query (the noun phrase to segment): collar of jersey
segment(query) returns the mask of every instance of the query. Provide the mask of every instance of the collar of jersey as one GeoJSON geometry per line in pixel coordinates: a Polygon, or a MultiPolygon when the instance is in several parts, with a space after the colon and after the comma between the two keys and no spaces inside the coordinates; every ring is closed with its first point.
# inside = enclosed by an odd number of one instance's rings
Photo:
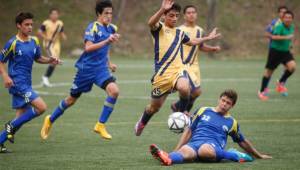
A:
{"type": "Polygon", "coordinates": [[[29,36],[27,41],[22,40],[18,35],[16,35],[16,39],[19,41],[24,42],[29,42],[32,38],[33,37],[29,36]]]}

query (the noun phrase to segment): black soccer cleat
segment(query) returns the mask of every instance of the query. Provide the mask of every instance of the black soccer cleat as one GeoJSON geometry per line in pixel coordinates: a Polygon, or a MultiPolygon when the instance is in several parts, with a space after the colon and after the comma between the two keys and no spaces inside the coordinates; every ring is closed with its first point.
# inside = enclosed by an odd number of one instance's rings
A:
{"type": "Polygon", "coordinates": [[[9,122],[5,124],[5,129],[7,133],[7,139],[10,141],[8,142],[14,143],[14,129],[10,122],[9,122]]]}
{"type": "Polygon", "coordinates": [[[3,153],[12,153],[8,150],[7,149],[4,145],[5,144],[0,144],[0,154],[3,153]]]}

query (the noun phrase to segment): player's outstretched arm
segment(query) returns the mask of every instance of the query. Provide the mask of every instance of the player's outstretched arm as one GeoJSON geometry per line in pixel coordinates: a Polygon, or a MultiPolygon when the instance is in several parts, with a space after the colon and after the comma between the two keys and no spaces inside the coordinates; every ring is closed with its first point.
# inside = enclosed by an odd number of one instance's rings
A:
{"type": "Polygon", "coordinates": [[[294,37],[294,35],[283,36],[279,35],[271,35],[271,39],[274,40],[292,40],[294,37]]]}
{"type": "Polygon", "coordinates": [[[1,62],[0,63],[0,75],[2,76],[5,88],[9,88],[14,85],[13,82],[13,81],[9,76],[7,73],[5,66],[5,64],[1,62]]]}
{"type": "Polygon", "coordinates": [[[204,43],[200,48],[201,51],[206,52],[218,52],[222,49],[221,48],[220,46],[211,46],[204,43]]]}
{"type": "Polygon", "coordinates": [[[116,33],[115,34],[111,34],[110,37],[103,41],[96,43],[90,42],[92,41],[87,41],[85,44],[85,51],[87,52],[91,52],[101,48],[107,44],[109,43],[113,43],[118,41],[120,37],[120,35],[116,33]]]}
{"type": "Polygon", "coordinates": [[[191,137],[192,132],[190,128],[186,128],[183,133],[175,149],[173,150],[177,151],[178,150],[184,145],[188,142],[191,137]]]}
{"type": "Polygon", "coordinates": [[[261,159],[271,159],[272,157],[268,155],[260,153],[261,152],[257,151],[249,140],[245,139],[244,141],[238,143],[240,147],[246,151],[246,152],[250,154],[256,158],[261,159]]]}
{"type": "Polygon", "coordinates": [[[151,29],[152,30],[156,30],[159,26],[159,24],[158,24],[162,15],[164,14],[164,12],[171,8],[174,3],[174,1],[172,0],[163,0],[162,3],[161,7],[153,16],[152,15],[148,21],[148,24],[151,29]]]}
{"type": "Polygon", "coordinates": [[[62,64],[62,61],[56,57],[48,57],[42,56],[35,60],[37,63],[44,64],[53,64],[55,65],[62,64]]]}
{"type": "Polygon", "coordinates": [[[219,38],[221,37],[221,33],[217,33],[217,28],[214,28],[212,32],[207,36],[202,38],[196,38],[192,39],[185,44],[188,45],[193,46],[195,45],[199,45],[207,41],[219,38]]]}

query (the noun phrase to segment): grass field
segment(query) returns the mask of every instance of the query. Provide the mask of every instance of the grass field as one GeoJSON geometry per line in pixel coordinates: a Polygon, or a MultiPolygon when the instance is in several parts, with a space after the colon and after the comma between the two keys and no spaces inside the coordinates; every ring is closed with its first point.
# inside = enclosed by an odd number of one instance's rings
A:
{"type": "MultiPolygon", "coordinates": [[[[282,97],[274,91],[275,80],[280,76],[282,68],[278,68],[270,84],[271,92],[269,101],[263,102],[258,100],[256,94],[259,87],[264,64],[265,61],[250,60],[246,61],[238,60],[216,60],[204,59],[201,63],[203,95],[197,100],[195,108],[201,106],[214,106],[221,91],[226,88],[232,88],[237,90],[239,94],[239,100],[232,112],[241,125],[241,129],[247,138],[251,140],[258,149],[273,156],[273,160],[257,160],[252,163],[239,164],[235,163],[194,163],[164,167],[151,157],[148,151],[148,146],[154,142],[166,150],[171,151],[175,146],[180,136],[172,133],[168,130],[166,121],[170,111],[169,107],[171,102],[177,98],[176,94],[170,95],[164,106],[147,127],[141,137],[135,137],[133,131],[134,126],[145,106],[149,102],[150,86],[150,78],[152,74],[152,60],[140,59],[113,59],[119,67],[116,74],[121,92],[120,98],[107,126],[113,137],[112,141],[105,141],[92,131],[93,127],[97,120],[106,94],[95,85],[92,92],[82,96],[76,105],[68,110],[55,124],[50,137],[47,141],[41,141],[39,134],[44,116],[50,113],[57,106],[58,102],[68,94],[75,71],[73,65],[75,60],[66,60],[63,66],[58,68],[51,82],[57,83],[58,87],[48,88],[39,87],[40,78],[46,67],[36,64],[34,68],[33,83],[37,90],[48,105],[48,111],[40,117],[25,125],[16,136],[15,144],[7,144],[8,148],[14,151],[12,154],[0,154],[0,170],[19,169],[136,169],[220,169],[224,170],[241,169],[251,170],[256,169],[299,169],[300,143],[300,95],[299,86],[300,80],[299,71],[289,80],[288,87],[290,93],[288,97],[282,97]]],[[[10,97],[3,87],[1,78],[0,99],[0,122],[1,126],[15,116],[10,106],[10,97]]],[[[229,147],[239,148],[229,140],[229,147]]]]}

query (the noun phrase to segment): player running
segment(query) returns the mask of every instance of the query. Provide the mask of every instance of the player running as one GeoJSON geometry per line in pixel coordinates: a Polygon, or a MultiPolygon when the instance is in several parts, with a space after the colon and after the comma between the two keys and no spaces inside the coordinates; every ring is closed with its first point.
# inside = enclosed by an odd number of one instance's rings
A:
{"type": "Polygon", "coordinates": [[[207,37],[191,39],[181,30],[176,27],[176,24],[180,14],[181,7],[172,0],[163,0],[162,3],[161,8],[149,19],[148,24],[151,30],[151,33],[154,40],[154,51],[155,55],[154,59],[155,63],[155,72],[152,78],[152,98],[149,105],[145,109],[140,119],[136,124],[135,129],[135,135],[140,136],[144,128],[153,115],[158,112],[169,94],[175,90],[179,91],[180,102],[179,111],[183,112],[187,112],[187,106],[190,96],[190,85],[186,74],[192,74],[185,70],[181,55],[182,44],[186,44],[191,46],[195,45],[199,45],[205,41],[217,38],[221,35],[214,30],[207,37]],[[162,16],[164,19],[164,23],[160,22],[162,16]]]}
{"type": "MultiPolygon", "coordinates": [[[[189,78],[190,83],[191,87],[191,93],[189,101],[189,103],[187,106],[187,111],[190,111],[193,106],[194,102],[201,94],[201,89],[200,84],[201,86],[200,71],[198,58],[200,50],[201,51],[208,52],[216,52],[220,51],[221,48],[218,46],[210,46],[204,43],[201,43],[203,44],[193,46],[183,45],[183,62],[187,67],[193,74],[190,74],[188,78],[189,78]]],[[[204,30],[199,26],[196,24],[197,20],[197,8],[193,5],[186,5],[183,11],[185,23],[178,28],[182,30],[191,38],[203,38],[204,34],[204,30]]],[[[171,108],[174,112],[179,111],[180,103],[179,99],[178,101],[172,104],[171,108]]]]}
{"type": "Polygon", "coordinates": [[[294,72],[296,68],[296,63],[293,55],[290,50],[293,44],[292,40],[294,39],[294,26],[293,22],[294,14],[290,11],[286,11],[283,15],[282,23],[279,23],[277,26],[273,28],[271,39],[270,48],[268,58],[265,68],[265,72],[261,84],[261,88],[258,92],[258,97],[263,101],[268,100],[268,84],[274,71],[278,66],[279,64],[283,64],[285,68],[284,72],[279,80],[276,85],[276,91],[280,93],[284,96],[288,95],[287,91],[288,91],[285,85],[287,80],[294,72]]]}
{"type": "Polygon", "coordinates": [[[250,142],[250,141],[246,139],[240,130],[239,125],[235,119],[229,114],[229,110],[234,106],[237,100],[237,93],[233,90],[225,90],[220,96],[216,107],[203,107],[196,111],[192,123],[183,133],[174,151],[170,153],[167,153],[159,148],[154,144],[150,145],[150,151],[154,158],[158,159],[163,165],[167,165],[178,164],[188,162],[199,161],[218,162],[224,159],[236,162],[246,162],[253,161],[253,157],[261,159],[269,159],[273,157],[263,154],[256,150],[250,142]],[[246,154],[233,149],[225,150],[227,142],[228,135],[232,137],[233,141],[239,144],[239,146],[247,152],[246,154]]]}
{"type": "Polygon", "coordinates": [[[101,115],[94,128],[95,132],[105,139],[112,139],[112,136],[107,131],[105,125],[114,108],[119,94],[119,89],[115,81],[116,80],[110,72],[109,67],[114,72],[117,66],[109,61],[109,52],[111,43],[117,42],[119,38],[119,34],[117,34],[117,27],[111,24],[113,8],[111,1],[107,0],[102,1],[98,1],[95,8],[97,16],[97,20],[89,24],[85,32],[84,40],[85,44],[85,50],[79,59],[76,63],[77,72],[69,96],[60,102],[58,107],[54,110],[52,114],[45,117],[43,126],[41,130],[41,135],[42,139],[47,139],[51,128],[54,122],[63,114],[65,110],[72,106],[82,94],[91,91],[93,84],[94,84],[106,91],[108,96],[105,100],[101,115]]]}
{"type": "MultiPolygon", "coordinates": [[[[66,40],[67,39],[66,35],[64,31],[64,26],[63,22],[59,19],[59,10],[55,8],[52,8],[49,12],[49,19],[45,20],[41,26],[38,32],[39,37],[43,39],[43,47],[45,50],[47,54],[47,56],[55,56],[60,57],[61,47],[60,39],[66,40]]],[[[42,84],[47,87],[51,87],[52,85],[49,81],[49,79],[54,71],[55,67],[55,65],[49,65],[43,77],[42,78],[42,84]]]]}
{"type": "Polygon", "coordinates": [[[12,108],[16,110],[16,118],[5,124],[5,129],[0,134],[0,153],[4,153],[9,152],[3,144],[8,140],[12,143],[14,143],[14,134],[20,129],[22,125],[45,112],[47,107],[45,102],[43,100],[32,88],[32,69],[34,61],[43,64],[51,64],[56,65],[61,61],[53,56],[47,57],[41,56],[41,51],[38,39],[34,36],[30,36],[33,28],[33,14],[26,12],[21,12],[16,17],[15,22],[18,30],[17,35],[12,37],[5,45],[0,54],[0,73],[3,79],[4,85],[8,89],[10,94],[12,97],[12,108]],[[5,66],[8,61],[8,70],[7,72],[5,66]]]}

